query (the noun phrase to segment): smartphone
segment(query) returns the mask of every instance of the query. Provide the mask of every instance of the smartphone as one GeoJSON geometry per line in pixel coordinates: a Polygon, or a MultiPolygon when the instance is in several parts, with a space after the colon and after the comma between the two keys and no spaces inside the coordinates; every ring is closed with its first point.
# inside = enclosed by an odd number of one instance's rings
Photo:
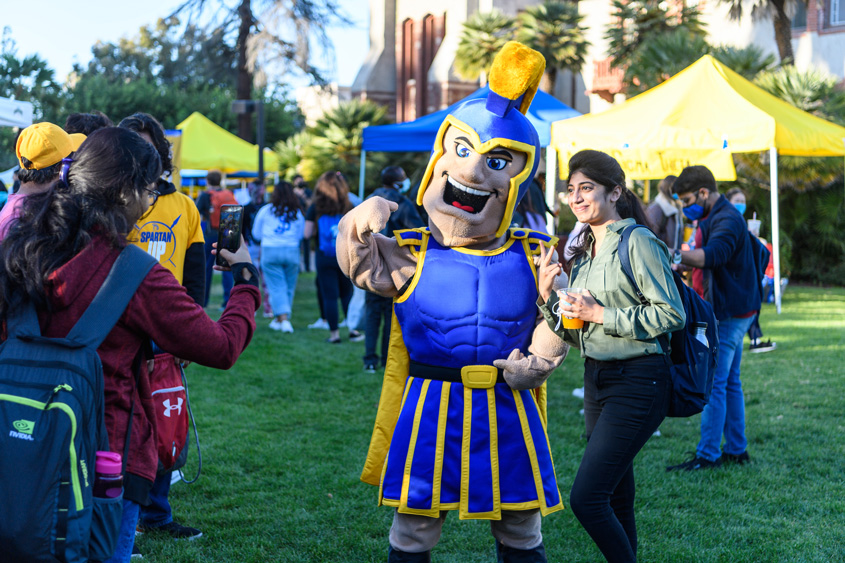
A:
{"type": "Polygon", "coordinates": [[[224,248],[232,252],[238,251],[240,243],[243,221],[243,205],[221,205],[220,220],[218,230],[216,264],[222,266],[229,266],[228,262],[220,255],[219,251],[224,248]]]}

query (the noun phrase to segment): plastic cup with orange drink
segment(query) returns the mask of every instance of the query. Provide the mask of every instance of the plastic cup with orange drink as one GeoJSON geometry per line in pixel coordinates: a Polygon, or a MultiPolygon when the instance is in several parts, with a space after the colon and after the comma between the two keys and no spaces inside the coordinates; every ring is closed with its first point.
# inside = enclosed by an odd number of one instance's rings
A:
{"type": "Polygon", "coordinates": [[[567,306],[568,302],[563,299],[564,295],[577,295],[582,294],[586,291],[582,288],[564,288],[556,290],[560,300],[558,304],[558,310],[556,311],[564,329],[578,329],[583,328],[584,322],[582,319],[567,317],[562,313],[562,307],[567,306]]]}

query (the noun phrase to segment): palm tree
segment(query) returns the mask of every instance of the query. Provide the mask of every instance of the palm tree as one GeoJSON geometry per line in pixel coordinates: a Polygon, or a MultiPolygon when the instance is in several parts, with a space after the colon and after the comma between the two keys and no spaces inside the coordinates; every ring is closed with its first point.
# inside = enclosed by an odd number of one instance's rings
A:
{"type": "Polygon", "coordinates": [[[807,0],[719,0],[721,4],[729,6],[729,18],[736,21],[740,19],[746,9],[750,9],[750,14],[753,20],[767,19],[772,18],[773,22],[776,42],[781,62],[785,65],[793,63],[794,55],[791,43],[792,31],[790,12],[794,11],[799,1],[806,6],[807,0]]]}
{"type": "MultiPolygon", "coordinates": [[[[326,170],[338,170],[345,174],[351,183],[358,179],[364,128],[373,125],[387,124],[386,108],[368,100],[355,99],[342,103],[322,116],[308,131],[310,142],[303,147],[302,156],[298,170],[309,181],[315,179],[326,170]]],[[[373,185],[381,169],[387,165],[387,156],[383,153],[373,153],[369,155],[367,166],[368,174],[368,185],[373,185]]]]}
{"type": "Polygon", "coordinates": [[[691,33],[685,28],[678,27],[655,36],[644,39],[630,57],[623,80],[626,92],[629,96],[638,94],[658,85],[684,69],[709,52],[710,47],[702,36],[691,33]]]}
{"type": "Polygon", "coordinates": [[[691,35],[705,37],[704,25],[700,19],[700,13],[696,7],[684,5],[680,10],[673,9],[670,13],[670,7],[661,0],[613,0],[613,13],[619,24],[609,26],[605,33],[605,37],[609,42],[608,53],[612,58],[612,66],[623,68],[629,65],[636,51],[645,40],[658,36],[678,28],[685,28],[691,35]]]}
{"type": "Polygon", "coordinates": [[[727,45],[714,46],[709,54],[748,80],[754,80],[760,73],[770,71],[774,69],[776,62],[774,55],[765,53],[762,49],[753,44],[743,47],[739,47],[727,45]]]}
{"type": "Polygon", "coordinates": [[[486,76],[495,56],[512,36],[516,25],[516,20],[498,11],[494,10],[490,12],[477,12],[467,20],[464,24],[455,58],[455,68],[458,74],[465,80],[474,80],[481,77],[482,83],[486,83],[486,76]]]}
{"type": "MultiPolygon", "coordinates": [[[[317,42],[325,52],[331,52],[333,47],[325,32],[326,27],[333,22],[348,23],[348,19],[340,13],[338,0],[235,0],[185,0],[170,16],[186,15],[189,25],[207,13],[213,14],[213,27],[228,33],[237,31],[237,99],[252,99],[252,90],[256,76],[263,81],[265,76],[259,69],[278,64],[282,73],[297,71],[309,78],[312,83],[325,85],[325,78],[321,70],[312,64],[311,41],[317,42]]],[[[252,116],[248,114],[238,114],[238,135],[245,140],[252,140],[252,116]]]]}
{"type": "MultiPolygon", "coordinates": [[[[542,90],[554,96],[558,70],[569,70],[574,74],[580,72],[590,43],[585,36],[586,29],[581,24],[583,16],[578,13],[578,4],[574,2],[563,2],[559,0],[546,0],[543,4],[530,7],[519,14],[519,28],[517,34],[518,40],[542,54],[546,60],[546,70],[541,86],[542,90]]],[[[574,104],[575,92],[575,83],[573,79],[572,99],[574,104]]]]}

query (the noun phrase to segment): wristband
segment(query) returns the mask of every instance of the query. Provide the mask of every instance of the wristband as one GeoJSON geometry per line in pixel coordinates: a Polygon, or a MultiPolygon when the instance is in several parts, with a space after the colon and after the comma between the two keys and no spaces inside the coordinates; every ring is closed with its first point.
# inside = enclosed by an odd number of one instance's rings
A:
{"type": "Polygon", "coordinates": [[[231,265],[231,270],[233,277],[234,285],[244,284],[248,284],[258,288],[259,286],[259,273],[256,267],[251,263],[243,262],[235,264],[231,265]],[[243,275],[244,270],[250,271],[251,276],[250,280],[246,280],[243,275]]]}
{"type": "Polygon", "coordinates": [[[681,264],[682,260],[682,255],[681,251],[676,249],[673,253],[672,260],[673,264],[681,264]]]}

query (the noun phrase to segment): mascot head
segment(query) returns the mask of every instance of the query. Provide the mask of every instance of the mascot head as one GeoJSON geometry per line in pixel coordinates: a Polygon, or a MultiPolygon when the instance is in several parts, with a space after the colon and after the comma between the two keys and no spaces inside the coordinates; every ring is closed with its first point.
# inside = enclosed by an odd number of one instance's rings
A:
{"type": "Polygon", "coordinates": [[[438,132],[431,157],[422,180],[416,203],[424,207],[429,216],[432,233],[445,246],[463,246],[487,242],[502,236],[510,226],[515,207],[525,193],[538,168],[540,147],[537,132],[525,115],[535,94],[545,68],[545,60],[539,53],[517,42],[508,42],[496,56],[489,75],[490,94],[485,98],[470,100],[460,105],[446,117],[438,132]]]}

